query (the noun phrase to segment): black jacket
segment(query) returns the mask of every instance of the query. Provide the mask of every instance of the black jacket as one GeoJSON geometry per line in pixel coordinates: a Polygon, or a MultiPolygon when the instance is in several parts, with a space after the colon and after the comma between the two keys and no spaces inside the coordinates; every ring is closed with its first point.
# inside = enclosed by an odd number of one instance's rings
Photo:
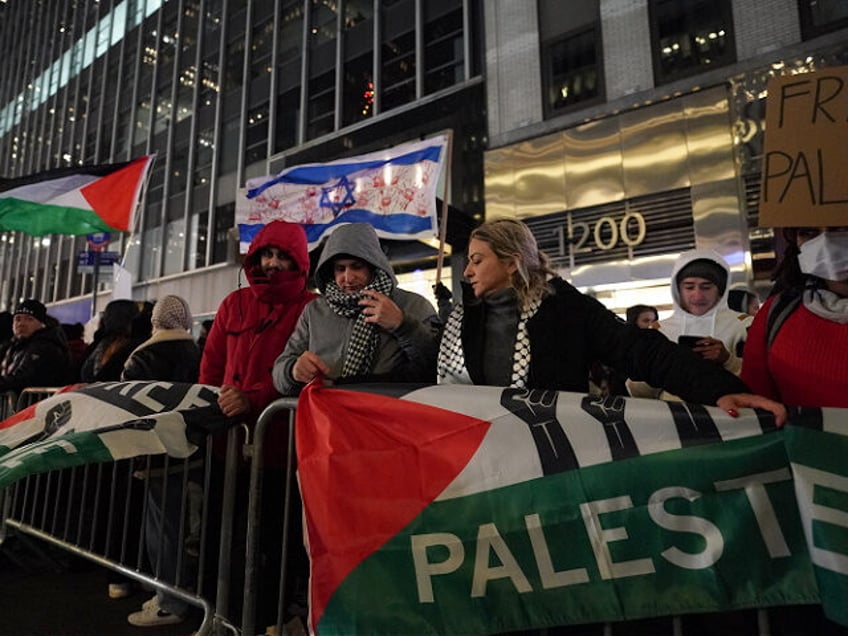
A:
{"type": "Polygon", "coordinates": [[[67,383],[69,371],[69,353],[64,335],[58,327],[47,326],[37,331],[27,338],[13,338],[8,344],[0,357],[0,391],[12,390],[17,391],[30,387],[45,387],[62,386],[67,383]]]}
{"type": "MultiPolygon", "coordinates": [[[[657,331],[641,329],[627,324],[596,300],[580,292],[561,278],[550,281],[556,293],[546,298],[527,324],[531,350],[531,359],[527,384],[529,388],[587,393],[589,372],[592,362],[599,361],[635,380],[643,380],[654,386],[662,387],[688,401],[712,405],[722,395],[749,391],[746,385],[737,377],[670,341],[657,331]]],[[[461,336],[466,367],[474,384],[482,383],[482,354],[485,314],[485,302],[465,305],[461,336]]]]}
{"type": "Polygon", "coordinates": [[[191,339],[175,340],[149,341],[134,351],[127,361],[121,376],[121,380],[142,380],[146,381],[157,380],[162,381],[196,383],[198,378],[200,359],[200,352],[195,342],[191,339]]]}

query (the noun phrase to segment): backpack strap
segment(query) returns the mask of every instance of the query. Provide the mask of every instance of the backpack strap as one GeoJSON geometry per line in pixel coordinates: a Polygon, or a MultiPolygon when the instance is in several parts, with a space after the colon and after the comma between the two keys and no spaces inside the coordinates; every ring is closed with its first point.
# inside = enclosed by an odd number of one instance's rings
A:
{"type": "Polygon", "coordinates": [[[803,291],[798,289],[783,290],[771,305],[768,312],[767,319],[767,349],[771,347],[774,340],[779,330],[788,317],[801,303],[803,296],[803,291]]]}

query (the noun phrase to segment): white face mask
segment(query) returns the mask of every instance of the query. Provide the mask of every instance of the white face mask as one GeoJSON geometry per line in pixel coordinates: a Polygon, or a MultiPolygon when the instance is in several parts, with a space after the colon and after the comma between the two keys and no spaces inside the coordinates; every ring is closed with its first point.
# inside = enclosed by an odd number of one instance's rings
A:
{"type": "Polygon", "coordinates": [[[825,231],[801,245],[798,260],[802,272],[825,280],[840,281],[848,280],[848,231],[833,232],[825,231]]]}

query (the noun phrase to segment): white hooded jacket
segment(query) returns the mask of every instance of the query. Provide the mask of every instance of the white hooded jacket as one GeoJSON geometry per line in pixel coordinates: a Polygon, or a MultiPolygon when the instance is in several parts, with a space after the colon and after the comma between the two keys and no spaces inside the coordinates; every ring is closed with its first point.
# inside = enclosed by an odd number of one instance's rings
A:
{"type": "Polygon", "coordinates": [[[738,375],[741,368],[741,359],[736,354],[745,340],[752,318],[746,314],[740,314],[728,308],[727,302],[729,291],[730,268],[726,261],[716,252],[712,250],[697,249],[686,252],[679,256],[674,266],[671,278],[671,291],[674,309],[672,316],[661,321],[659,331],[675,343],[680,335],[711,337],[721,340],[730,354],[730,358],[724,363],[724,368],[738,375]],[[725,271],[726,277],[723,294],[715,306],[703,315],[697,316],[683,309],[676,278],[679,272],[691,262],[700,259],[705,259],[715,262],[725,271]]]}

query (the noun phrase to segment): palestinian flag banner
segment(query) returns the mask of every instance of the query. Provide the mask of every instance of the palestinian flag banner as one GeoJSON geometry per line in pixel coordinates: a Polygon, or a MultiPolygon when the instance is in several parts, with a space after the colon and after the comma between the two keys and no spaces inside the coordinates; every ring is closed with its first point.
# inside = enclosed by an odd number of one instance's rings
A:
{"type": "Polygon", "coordinates": [[[27,475],[84,464],[110,461],[145,455],[166,453],[175,458],[185,458],[193,453],[204,434],[222,430],[231,424],[217,405],[218,387],[197,384],[161,382],[109,382],[74,386],[43,400],[0,422],[0,489],[27,475]]]}
{"type": "Polygon", "coordinates": [[[597,399],[570,393],[462,386],[432,386],[397,398],[309,385],[298,402],[296,432],[299,472],[310,560],[310,630],[319,634],[483,634],[559,625],[633,620],[647,617],[821,602],[830,619],[848,623],[848,409],[809,409],[794,413],[787,428],[775,430],[770,415],[746,410],[735,420],[714,407],[629,398],[597,399]]]}
{"type": "Polygon", "coordinates": [[[0,179],[0,231],[21,231],[36,237],[53,234],[80,235],[112,231],[133,231],[137,203],[156,155],[149,155],[124,163],[63,168],[14,179],[0,179]]]}

